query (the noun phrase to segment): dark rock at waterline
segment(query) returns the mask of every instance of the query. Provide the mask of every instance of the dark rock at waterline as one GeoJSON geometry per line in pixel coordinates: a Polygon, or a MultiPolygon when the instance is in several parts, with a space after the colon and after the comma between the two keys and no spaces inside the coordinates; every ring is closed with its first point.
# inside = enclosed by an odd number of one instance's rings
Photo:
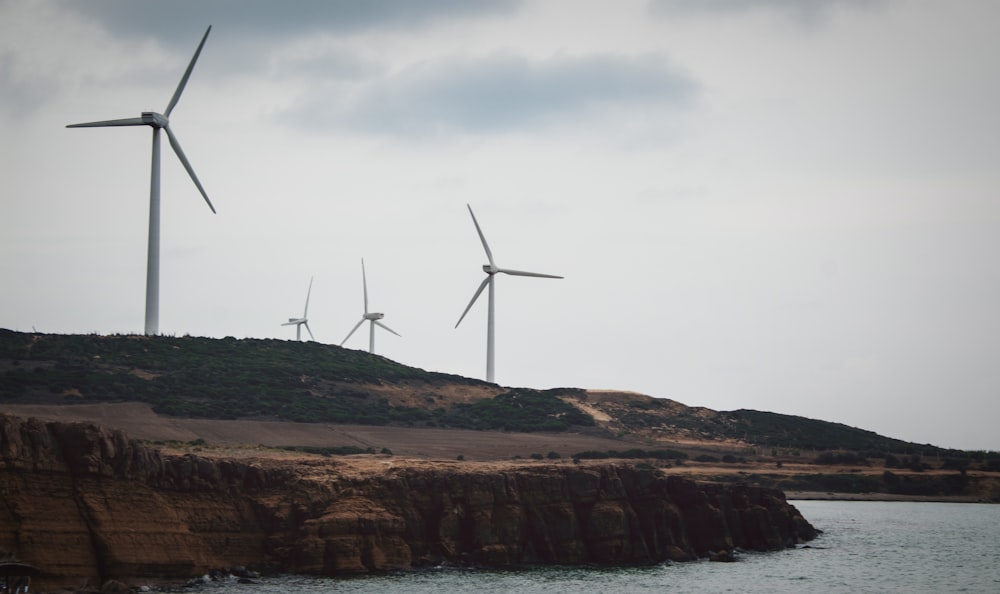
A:
{"type": "Polygon", "coordinates": [[[713,562],[732,562],[736,561],[735,555],[732,550],[721,550],[723,551],[711,552],[709,555],[709,560],[713,562]]]}

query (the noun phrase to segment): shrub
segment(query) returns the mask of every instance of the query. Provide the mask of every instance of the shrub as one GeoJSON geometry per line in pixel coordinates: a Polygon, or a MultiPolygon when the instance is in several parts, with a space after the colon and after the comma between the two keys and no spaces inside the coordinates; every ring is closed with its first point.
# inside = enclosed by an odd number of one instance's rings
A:
{"type": "Polygon", "coordinates": [[[862,456],[853,452],[824,452],[814,459],[814,464],[833,465],[858,465],[869,466],[868,460],[862,456]]]}
{"type": "Polygon", "coordinates": [[[574,426],[591,426],[595,423],[592,418],[571,405],[563,401],[550,391],[538,391],[523,389],[518,389],[470,404],[460,404],[442,421],[451,426],[479,430],[497,430],[531,432],[543,431],[556,432],[564,431],[574,426]]]}
{"type": "Polygon", "coordinates": [[[663,460],[682,460],[687,458],[687,454],[676,450],[666,449],[645,451],[641,449],[634,448],[624,451],[609,450],[607,451],[586,451],[573,454],[573,459],[605,459],[609,458],[640,459],[649,458],[663,460]]]}
{"type": "Polygon", "coordinates": [[[311,446],[285,446],[278,448],[286,450],[302,452],[327,456],[337,456],[361,454],[375,454],[374,448],[362,448],[355,446],[335,446],[331,447],[311,446]]]}

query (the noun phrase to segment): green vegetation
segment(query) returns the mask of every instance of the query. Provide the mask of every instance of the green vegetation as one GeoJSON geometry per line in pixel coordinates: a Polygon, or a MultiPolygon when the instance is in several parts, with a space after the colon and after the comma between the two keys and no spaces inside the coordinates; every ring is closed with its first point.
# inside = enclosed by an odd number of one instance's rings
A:
{"type": "Polygon", "coordinates": [[[327,457],[334,456],[340,456],[360,454],[375,454],[375,448],[363,448],[355,446],[340,446],[326,447],[304,446],[284,446],[277,449],[322,455],[327,457]]]}
{"type": "Polygon", "coordinates": [[[814,461],[815,464],[837,465],[856,465],[867,466],[870,464],[868,458],[855,452],[822,452],[814,461]]]}
{"type": "MultiPolygon", "coordinates": [[[[312,342],[223,338],[27,334],[0,329],[0,402],[58,404],[130,401],[148,403],[157,414],[210,419],[249,419],[473,429],[526,432],[592,431],[624,437],[638,433],[681,431],[704,440],[734,439],[750,444],[749,456],[786,455],[812,457],[817,464],[861,465],[869,459],[884,459],[886,467],[918,470],[927,467],[926,459],[955,470],[986,470],[1000,472],[1000,452],[967,452],[905,442],[848,426],[789,415],[742,409],[725,413],[690,407],[669,400],[637,396],[602,402],[613,421],[599,428],[592,417],[566,401],[588,399],[584,390],[565,388],[549,390],[513,389],[495,397],[475,400],[441,397],[443,391],[479,390],[491,383],[409,367],[369,353],[312,342]],[[423,406],[393,404],[384,396],[383,387],[410,395],[423,406]]],[[[637,458],[682,459],[669,454],[635,450],[637,458]]],[[[576,456],[633,457],[629,452],[584,452],[576,456]]],[[[745,458],[727,454],[721,460],[728,463],[746,462],[745,458]]],[[[697,459],[714,463],[716,456],[702,455],[697,459]]]]}
{"type": "Polygon", "coordinates": [[[845,493],[868,493],[885,492],[883,482],[876,476],[846,473],[848,474],[821,474],[799,475],[784,478],[778,484],[783,490],[821,491],[845,493]]]}
{"type": "Polygon", "coordinates": [[[897,475],[888,470],[881,475],[874,475],[857,473],[809,474],[788,475],[774,474],[743,474],[736,476],[717,476],[712,479],[718,482],[749,484],[780,489],[785,491],[828,492],[861,494],[862,493],[883,493],[892,495],[941,496],[952,496],[969,495],[970,480],[960,473],[944,475],[897,475]]]}
{"type": "Polygon", "coordinates": [[[894,494],[917,495],[957,495],[966,494],[966,489],[968,485],[968,478],[964,472],[954,474],[931,476],[901,476],[889,471],[885,471],[882,476],[882,482],[884,483],[886,492],[894,494]]]}
{"type": "Polygon", "coordinates": [[[920,446],[899,440],[884,437],[875,433],[841,424],[805,418],[797,416],[742,409],[725,413],[727,424],[725,432],[728,437],[743,439],[751,443],[776,447],[812,450],[835,450],[905,452],[919,451],[920,446]]]}
{"type": "Polygon", "coordinates": [[[683,460],[689,458],[686,453],[670,449],[646,450],[635,448],[623,451],[610,450],[606,451],[586,451],[573,454],[571,458],[578,459],[607,459],[611,458],[628,459],[648,459],[671,460],[683,460]]]}
{"type": "Polygon", "coordinates": [[[520,389],[469,404],[433,408],[393,406],[371,386],[402,383],[416,392],[438,386],[484,386],[485,382],[453,375],[428,372],[364,352],[311,342],[170,337],[24,334],[0,329],[0,402],[73,403],[137,401],[147,403],[159,414],[181,417],[217,419],[256,419],[377,425],[433,426],[488,430],[529,431],[559,431],[594,425],[593,419],[558,397],[574,390],[539,391],[520,389]]]}
{"type": "Polygon", "coordinates": [[[385,381],[474,384],[476,380],[427,372],[364,353],[316,343],[283,341],[127,336],[28,335],[0,330],[0,359],[11,360],[10,370],[0,374],[0,399],[59,402],[136,401],[148,403],[159,413],[173,416],[217,419],[268,418],[302,422],[333,422],[375,424],[404,422],[427,413],[393,409],[388,403],[352,386],[385,381]]]}
{"type": "Polygon", "coordinates": [[[455,406],[452,413],[442,420],[452,427],[480,430],[500,430],[530,432],[557,432],[567,430],[574,426],[579,427],[594,426],[593,418],[558,398],[559,390],[539,391],[523,389],[516,389],[497,396],[491,399],[486,399],[470,404],[461,403],[455,406]]]}

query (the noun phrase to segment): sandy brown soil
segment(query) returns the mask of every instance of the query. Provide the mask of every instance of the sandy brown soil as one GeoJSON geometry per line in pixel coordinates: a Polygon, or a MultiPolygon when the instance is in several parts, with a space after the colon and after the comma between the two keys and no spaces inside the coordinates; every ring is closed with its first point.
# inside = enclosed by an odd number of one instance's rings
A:
{"type": "MultiPolygon", "coordinates": [[[[124,431],[132,438],[159,443],[174,450],[191,450],[193,442],[201,440],[198,450],[204,455],[248,457],[272,459],[304,455],[272,449],[283,446],[333,447],[354,446],[380,452],[386,447],[393,456],[350,456],[341,458],[345,464],[360,472],[383,472],[388,465],[452,464],[461,456],[464,460],[504,467],[513,463],[524,464],[534,454],[558,453],[565,464],[574,453],[586,451],[671,448],[685,451],[691,458],[681,465],[673,465],[669,472],[698,480],[717,480],[721,477],[754,474],[785,476],[825,473],[881,474],[885,469],[877,466],[863,467],[816,466],[797,459],[786,458],[778,468],[774,460],[749,459],[740,463],[698,462],[692,459],[703,453],[715,456],[747,449],[748,445],[735,442],[701,441],[687,437],[655,442],[642,438],[623,439],[576,433],[510,433],[428,428],[385,427],[364,425],[343,425],[241,420],[231,421],[174,418],[157,415],[148,405],[140,403],[100,403],[75,405],[26,405],[0,404],[0,412],[46,420],[91,422],[124,431]]],[[[983,496],[933,498],[900,496],[875,493],[853,494],[817,492],[787,492],[789,499],[978,501],[983,496]]],[[[986,478],[992,491],[1000,492],[1000,479],[986,478]]],[[[930,470],[922,475],[952,472],[930,470]]]]}
{"type": "Polygon", "coordinates": [[[150,441],[192,442],[200,439],[214,446],[237,446],[241,445],[329,447],[350,446],[373,449],[378,452],[387,447],[394,455],[421,458],[455,460],[460,454],[467,460],[487,460],[510,459],[517,455],[527,459],[532,453],[546,455],[553,450],[564,457],[586,450],[626,449],[640,444],[610,438],[571,433],[514,433],[425,428],[409,428],[362,425],[342,425],[243,420],[229,421],[173,418],[156,415],[147,404],[135,403],[101,403],[82,405],[0,405],[0,412],[49,420],[92,422],[125,431],[133,438],[150,441]]]}

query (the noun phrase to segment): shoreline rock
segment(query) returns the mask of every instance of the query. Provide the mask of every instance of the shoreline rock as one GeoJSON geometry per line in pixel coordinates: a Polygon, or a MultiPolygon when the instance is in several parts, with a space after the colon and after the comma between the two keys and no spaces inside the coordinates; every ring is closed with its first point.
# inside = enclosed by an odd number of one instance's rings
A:
{"type": "Polygon", "coordinates": [[[817,533],[779,490],[702,483],[631,464],[432,464],[393,459],[374,463],[310,457],[241,459],[169,454],[129,439],[124,433],[88,424],[50,422],[0,415],[0,547],[41,568],[36,589],[73,587],[116,580],[135,585],[177,582],[224,567],[335,576],[452,563],[507,567],[544,564],[617,565],[693,560],[717,551],[782,549],[812,539],[817,533]]]}

